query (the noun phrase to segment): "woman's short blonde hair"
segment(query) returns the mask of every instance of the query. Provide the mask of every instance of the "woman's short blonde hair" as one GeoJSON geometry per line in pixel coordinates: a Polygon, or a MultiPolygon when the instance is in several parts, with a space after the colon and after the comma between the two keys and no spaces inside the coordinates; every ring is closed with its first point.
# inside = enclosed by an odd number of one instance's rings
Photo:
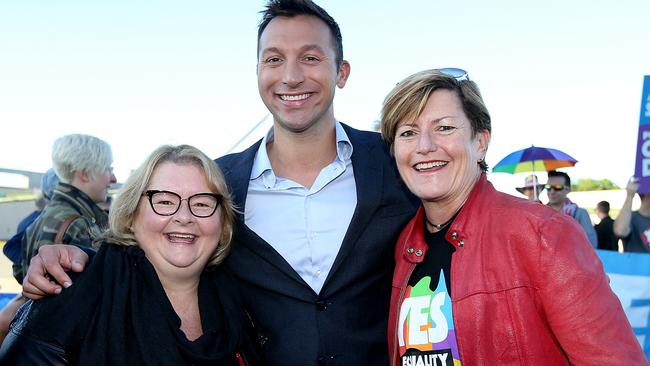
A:
{"type": "Polygon", "coordinates": [[[219,194],[223,196],[220,206],[222,233],[215,251],[208,262],[208,266],[213,266],[222,262],[229,252],[233,231],[235,209],[222,172],[216,163],[195,147],[188,145],[163,145],[155,150],[132,174],[127,180],[111,206],[109,217],[109,231],[100,239],[114,244],[125,245],[137,245],[134,234],[131,228],[138,209],[140,200],[147,189],[152,175],[157,166],[164,162],[170,162],[178,164],[192,164],[202,169],[204,173],[211,192],[219,194]]]}
{"type": "MultiPolygon", "coordinates": [[[[390,93],[385,98],[381,114],[381,131],[383,139],[388,143],[391,152],[394,152],[393,145],[397,129],[402,121],[415,121],[420,115],[424,109],[431,94],[438,89],[443,89],[455,91],[460,99],[462,107],[471,124],[473,136],[484,130],[491,132],[491,118],[483,100],[479,89],[476,83],[466,78],[458,80],[454,77],[441,72],[436,69],[431,69],[416,73],[408,77],[396,85],[390,93]]],[[[480,162],[481,170],[487,171],[487,165],[484,160],[480,162]]]]}

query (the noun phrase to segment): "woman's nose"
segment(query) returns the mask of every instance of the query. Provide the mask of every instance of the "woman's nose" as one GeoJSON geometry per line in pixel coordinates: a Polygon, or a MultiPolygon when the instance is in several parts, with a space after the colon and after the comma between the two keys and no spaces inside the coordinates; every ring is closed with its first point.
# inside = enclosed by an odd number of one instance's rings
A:
{"type": "Polygon", "coordinates": [[[429,133],[425,131],[418,136],[417,148],[416,152],[423,154],[425,154],[436,149],[436,145],[434,140],[433,139],[433,138],[429,133]]]}

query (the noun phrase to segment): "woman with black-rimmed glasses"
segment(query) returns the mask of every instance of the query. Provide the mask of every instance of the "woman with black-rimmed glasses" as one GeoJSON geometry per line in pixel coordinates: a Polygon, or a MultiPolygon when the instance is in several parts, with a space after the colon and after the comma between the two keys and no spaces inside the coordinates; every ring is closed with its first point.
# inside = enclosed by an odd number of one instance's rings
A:
{"type": "Polygon", "coordinates": [[[496,191],[486,178],[487,166],[485,159],[491,135],[491,120],[476,84],[460,69],[424,70],[408,77],[397,85],[386,98],[382,112],[382,135],[390,146],[403,181],[421,201],[421,207],[399,237],[395,250],[396,267],[394,272],[388,330],[389,351],[392,365],[601,365],[607,364],[648,365],[645,357],[616,296],[611,291],[600,261],[581,229],[571,218],[543,205],[496,191]]]}
{"type": "Polygon", "coordinates": [[[21,309],[0,351],[0,364],[25,365],[219,365],[239,365],[241,360],[236,353],[240,345],[243,314],[237,291],[218,266],[228,253],[232,234],[234,208],[222,174],[214,162],[196,148],[186,145],[163,146],[154,151],[127,181],[114,203],[109,216],[109,231],[99,239],[100,249],[87,269],[74,280],[75,284],[63,290],[60,295],[28,303],[21,309]]]}

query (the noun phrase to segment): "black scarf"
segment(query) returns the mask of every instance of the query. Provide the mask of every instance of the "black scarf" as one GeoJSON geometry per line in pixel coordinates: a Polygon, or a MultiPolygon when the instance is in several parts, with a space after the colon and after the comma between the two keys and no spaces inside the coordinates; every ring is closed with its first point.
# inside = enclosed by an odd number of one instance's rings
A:
{"type": "Polygon", "coordinates": [[[197,365],[236,365],[233,355],[240,341],[242,307],[232,281],[225,273],[202,273],[199,287],[199,304],[203,333],[201,337],[190,343],[180,329],[181,323],[166,295],[153,267],[139,247],[104,244],[86,271],[74,281],[73,285],[61,293],[33,306],[31,318],[42,318],[32,324],[42,327],[33,331],[37,333],[54,333],[44,339],[54,338],[63,343],[72,364],[99,366],[104,365],[154,365],[158,366],[197,365]]]}

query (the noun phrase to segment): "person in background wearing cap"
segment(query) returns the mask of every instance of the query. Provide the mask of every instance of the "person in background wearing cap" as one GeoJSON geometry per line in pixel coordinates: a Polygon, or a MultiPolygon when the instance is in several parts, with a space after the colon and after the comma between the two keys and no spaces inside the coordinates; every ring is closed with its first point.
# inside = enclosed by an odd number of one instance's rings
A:
{"type": "Polygon", "coordinates": [[[645,194],[639,193],[639,182],[636,177],[632,177],[629,181],[626,187],[627,194],[623,205],[619,213],[614,222],[613,228],[616,235],[623,239],[623,248],[625,252],[650,253],[650,194],[645,194]],[[639,210],[632,212],[632,202],[634,197],[638,192],[641,200],[641,205],[639,210]]]}
{"type": "MultiPolygon", "coordinates": [[[[35,201],[36,209],[19,223],[16,234],[6,242],[3,248],[3,253],[16,265],[20,264],[22,257],[22,244],[25,233],[28,228],[41,214],[51,199],[54,191],[54,187],[59,183],[59,179],[54,169],[50,168],[42,177],[41,182],[41,191],[37,193],[35,201]]],[[[25,298],[19,293],[0,310],[0,344],[1,344],[12,320],[18,309],[25,301],[25,298]]]]}
{"type": "Polygon", "coordinates": [[[523,187],[517,187],[516,190],[527,197],[529,201],[534,201],[540,203],[542,203],[539,198],[540,193],[544,190],[545,184],[540,184],[536,175],[530,175],[525,178],[525,183],[523,187]]]}

